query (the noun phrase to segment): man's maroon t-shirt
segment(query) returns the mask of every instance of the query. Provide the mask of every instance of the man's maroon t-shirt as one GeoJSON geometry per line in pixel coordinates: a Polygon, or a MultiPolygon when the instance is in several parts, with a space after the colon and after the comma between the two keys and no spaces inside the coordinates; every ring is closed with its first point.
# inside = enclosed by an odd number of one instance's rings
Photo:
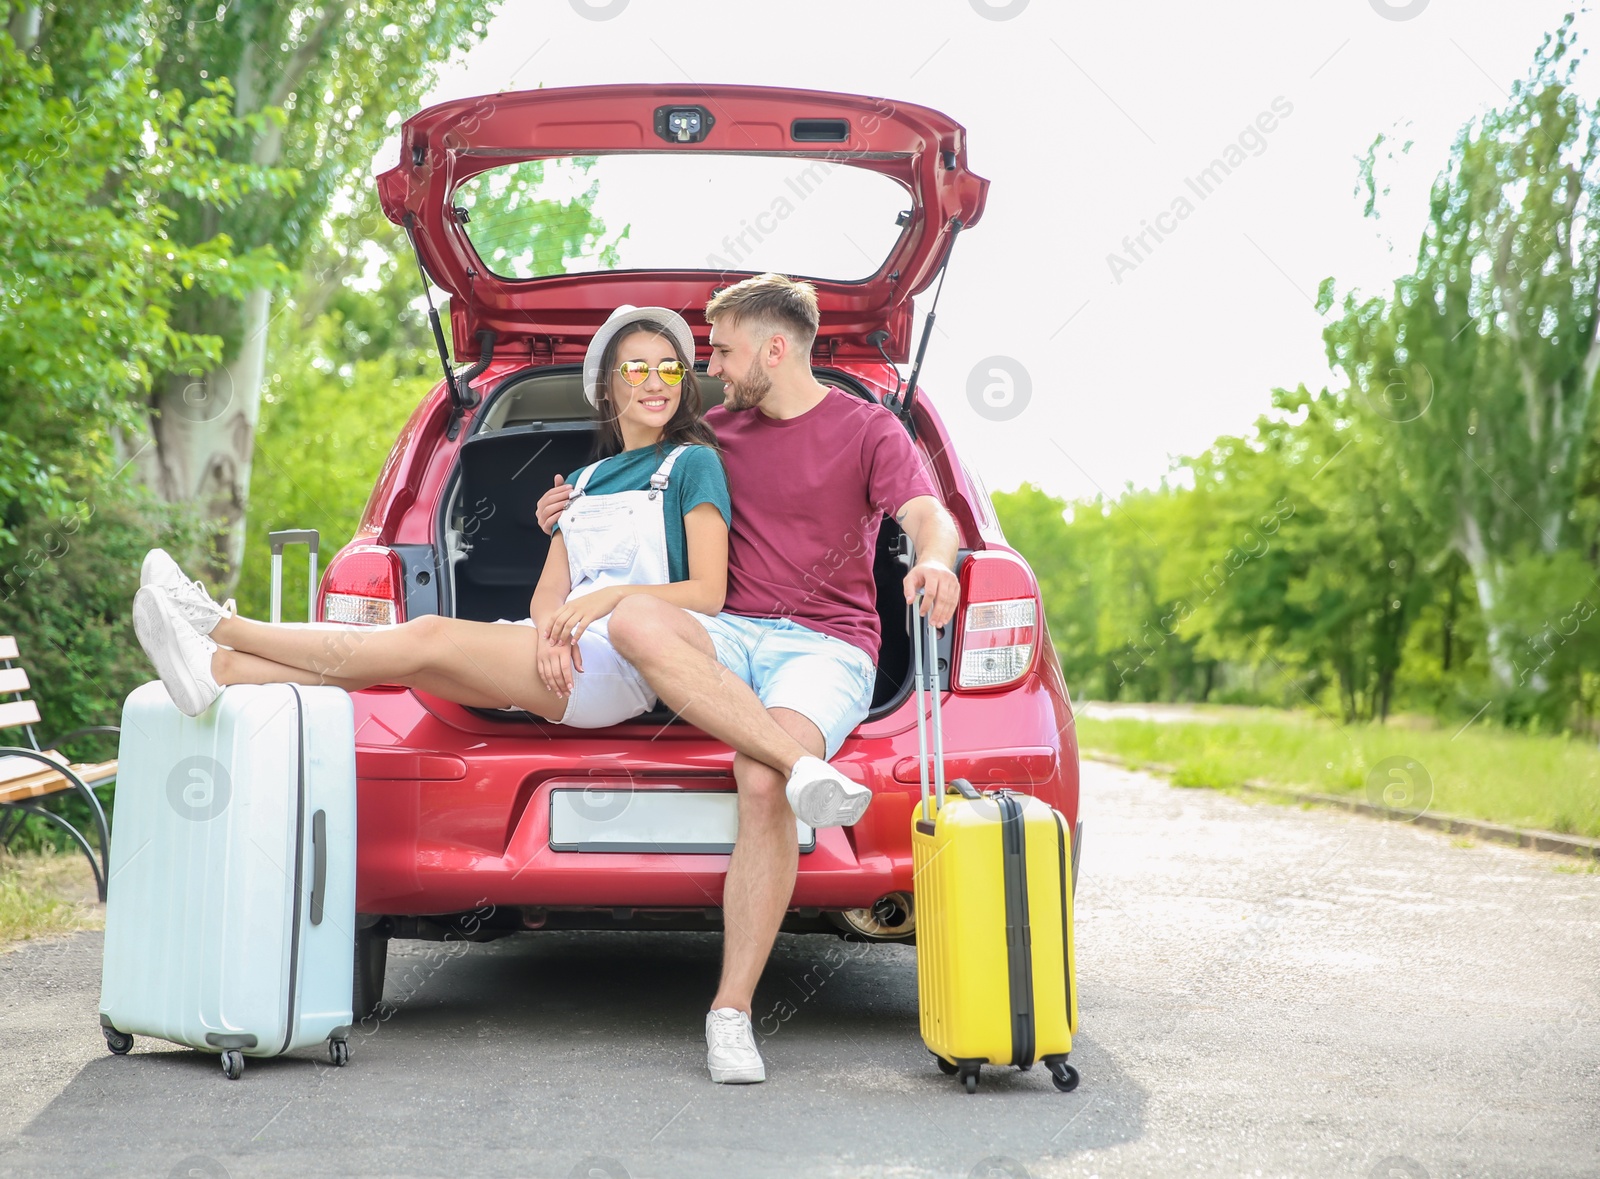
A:
{"type": "Polygon", "coordinates": [[[722,444],[732,502],[726,612],[747,617],[784,617],[857,646],[876,661],[881,636],[872,566],[882,515],[896,513],[911,498],[937,493],[905,428],[889,410],[831,388],[823,400],[804,415],[788,419],[772,419],[756,409],[734,412],[718,405],[705,414],[722,444]]]}

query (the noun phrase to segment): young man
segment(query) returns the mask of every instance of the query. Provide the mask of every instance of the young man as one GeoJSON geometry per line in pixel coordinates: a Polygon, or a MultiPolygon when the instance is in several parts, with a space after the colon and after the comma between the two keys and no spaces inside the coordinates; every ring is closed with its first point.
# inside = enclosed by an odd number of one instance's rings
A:
{"type": "MultiPolygon", "coordinates": [[[[881,517],[888,511],[909,534],[918,560],[903,582],[907,603],[920,591],[936,625],[947,624],[957,606],[957,533],[904,427],[886,410],[816,381],[809,360],[820,317],[812,286],[769,273],[732,285],[712,299],[705,314],[712,327],[708,376],[724,382],[726,401],[706,414],[724,449],[732,502],[726,606],[714,619],[644,596],[626,598],[611,615],[610,636],[617,650],[675,713],[734,748],[740,829],[725,881],[725,963],[706,1026],[709,1071],[716,1083],[759,1083],[766,1075],[749,1023],[752,997],[795,887],[798,862],[795,815],[812,826],[853,825],[871,803],[870,791],[817,760],[831,757],[870,710],[880,636],[872,564],[881,517]]],[[[538,506],[538,520],[547,531],[571,495],[559,481],[538,506]]]]}

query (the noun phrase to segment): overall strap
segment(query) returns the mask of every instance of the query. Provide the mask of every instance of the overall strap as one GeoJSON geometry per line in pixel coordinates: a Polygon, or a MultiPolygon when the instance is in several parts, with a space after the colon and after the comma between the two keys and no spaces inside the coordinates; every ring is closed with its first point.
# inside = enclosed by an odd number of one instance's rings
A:
{"type": "Polygon", "coordinates": [[[655,490],[662,490],[667,488],[671,471],[677,459],[688,448],[688,444],[680,444],[669,453],[659,468],[652,476],[650,480],[650,487],[655,490]]]}
{"type": "Polygon", "coordinates": [[[573,486],[573,495],[577,496],[583,494],[587,483],[591,477],[602,463],[595,463],[583,468],[573,486]]]}

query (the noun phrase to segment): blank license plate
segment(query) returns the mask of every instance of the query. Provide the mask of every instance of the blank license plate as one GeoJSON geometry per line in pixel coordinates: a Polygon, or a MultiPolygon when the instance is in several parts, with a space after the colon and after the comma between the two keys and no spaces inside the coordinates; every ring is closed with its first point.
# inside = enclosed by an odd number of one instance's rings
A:
{"type": "MultiPolygon", "coordinates": [[[[714,791],[557,788],[551,791],[549,845],[552,850],[600,853],[693,854],[730,854],[738,829],[736,791],[714,791]]],[[[807,853],[815,848],[815,830],[796,819],[799,850],[807,853]]]]}

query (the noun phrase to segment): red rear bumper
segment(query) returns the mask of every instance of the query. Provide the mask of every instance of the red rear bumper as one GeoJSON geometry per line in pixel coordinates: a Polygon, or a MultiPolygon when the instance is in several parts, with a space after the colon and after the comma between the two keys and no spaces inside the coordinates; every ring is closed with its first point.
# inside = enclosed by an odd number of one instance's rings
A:
{"type": "MultiPolygon", "coordinates": [[[[550,788],[584,778],[609,787],[732,790],[729,749],[686,726],[622,728],[594,733],[483,719],[453,705],[409,691],[356,692],[358,796],[358,911],[407,916],[459,912],[483,906],[694,908],[720,908],[727,855],[554,852],[549,845],[550,788]]],[[[815,850],[801,855],[793,907],[831,909],[867,907],[886,893],[912,889],[910,815],[918,797],[914,714],[905,706],[891,716],[863,727],[834,760],[847,773],[869,786],[876,797],[864,818],[852,828],[819,830],[815,850]]],[[[1063,759],[1057,726],[1060,706],[1040,684],[994,697],[964,699],[946,711],[948,770],[985,786],[1009,784],[1041,797],[1076,819],[1077,785],[1075,748],[1063,759]],[[994,745],[1002,732],[1025,738],[1005,749],[994,745]],[[987,741],[962,740],[963,733],[988,735],[987,741]]]]}

